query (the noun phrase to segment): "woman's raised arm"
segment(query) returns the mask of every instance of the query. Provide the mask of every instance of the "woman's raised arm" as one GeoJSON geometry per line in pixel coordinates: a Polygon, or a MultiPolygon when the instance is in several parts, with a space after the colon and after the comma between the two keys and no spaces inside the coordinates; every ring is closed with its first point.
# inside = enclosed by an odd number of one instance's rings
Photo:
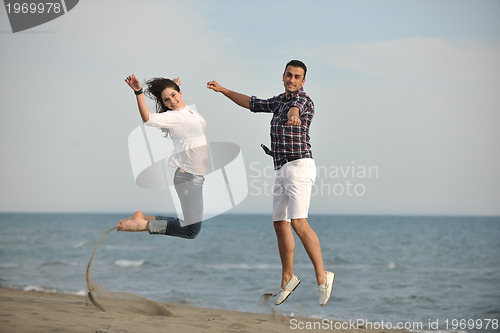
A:
{"type": "Polygon", "coordinates": [[[140,81],[138,80],[134,74],[131,74],[133,75],[126,77],[125,81],[134,91],[136,95],[137,102],[140,114],[143,121],[146,122],[148,121],[150,116],[146,103],[142,89],[140,81]]]}

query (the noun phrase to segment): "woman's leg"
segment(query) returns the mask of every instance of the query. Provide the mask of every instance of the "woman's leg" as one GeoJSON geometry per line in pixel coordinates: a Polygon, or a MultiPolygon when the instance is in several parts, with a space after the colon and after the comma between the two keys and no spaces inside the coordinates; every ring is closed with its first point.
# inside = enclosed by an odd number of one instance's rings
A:
{"type": "Polygon", "coordinates": [[[203,216],[203,191],[204,177],[199,175],[194,175],[183,171],[177,168],[174,179],[174,185],[180,201],[184,218],[183,225],[189,225],[195,223],[202,222],[203,216]]]}
{"type": "Polygon", "coordinates": [[[155,216],[146,215],[139,210],[130,217],[120,221],[117,227],[117,231],[148,231],[153,234],[165,234],[171,236],[189,239],[194,239],[199,233],[201,229],[201,223],[203,215],[203,199],[202,188],[204,181],[204,177],[183,172],[177,168],[174,179],[174,184],[181,203],[184,217],[184,222],[177,217],[155,216]],[[148,222],[152,222],[151,223],[148,230],[148,222]]]}
{"type": "Polygon", "coordinates": [[[177,169],[175,174],[174,181],[175,188],[179,198],[183,212],[184,220],[180,220],[179,218],[171,217],[157,216],[155,224],[165,221],[166,227],[165,234],[171,236],[179,237],[189,239],[194,239],[199,233],[201,229],[201,223],[203,215],[203,199],[202,188],[205,177],[184,172],[179,169],[177,169]]]}

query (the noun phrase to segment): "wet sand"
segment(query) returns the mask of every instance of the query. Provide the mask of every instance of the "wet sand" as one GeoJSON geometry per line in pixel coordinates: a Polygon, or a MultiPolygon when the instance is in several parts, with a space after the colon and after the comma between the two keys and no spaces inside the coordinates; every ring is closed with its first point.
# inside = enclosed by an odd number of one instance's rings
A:
{"type": "Polygon", "coordinates": [[[104,312],[95,307],[86,296],[55,293],[48,293],[0,288],[0,332],[78,332],[107,333],[116,332],[131,333],[166,332],[170,333],[217,332],[257,332],[261,333],[286,332],[375,332],[379,333],[383,330],[368,330],[360,327],[355,329],[334,329],[333,322],[328,326],[318,319],[291,317],[286,317],[278,313],[273,315],[271,308],[269,314],[250,313],[197,307],[189,305],[172,303],[161,303],[162,308],[145,306],[143,301],[139,299],[99,299],[109,309],[104,312]]]}

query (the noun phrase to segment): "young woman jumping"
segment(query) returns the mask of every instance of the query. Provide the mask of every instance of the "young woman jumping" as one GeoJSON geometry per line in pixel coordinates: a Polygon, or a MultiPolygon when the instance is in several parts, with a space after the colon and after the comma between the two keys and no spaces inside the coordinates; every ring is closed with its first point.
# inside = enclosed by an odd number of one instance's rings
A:
{"type": "Polygon", "coordinates": [[[207,140],[205,135],[206,123],[205,119],[191,107],[185,105],[182,98],[182,93],[179,87],[180,79],[155,78],[146,82],[147,88],[143,90],[140,82],[135,75],[126,77],[125,82],[134,90],[140,115],[145,125],[159,128],[170,136],[174,145],[174,154],[169,157],[169,165],[175,165],[176,169],[174,179],[174,185],[180,201],[184,219],[182,220],[176,217],[146,215],[139,210],[131,216],[120,221],[117,226],[117,231],[147,231],[151,234],[162,234],[190,239],[194,239],[200,232],[203,214],[203,195],[202,191],[208,158],[207,149],[207,140]],[[157,113],[149,113],[144,95],[145,94],[156,102],[157,113]]]}

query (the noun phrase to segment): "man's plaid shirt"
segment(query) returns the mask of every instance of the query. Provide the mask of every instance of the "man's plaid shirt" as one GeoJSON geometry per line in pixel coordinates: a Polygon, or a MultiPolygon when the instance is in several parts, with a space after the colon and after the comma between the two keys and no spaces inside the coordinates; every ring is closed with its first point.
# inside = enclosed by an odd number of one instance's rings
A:
{"type": "Polygon", "coordinates": [[[271,150],[266,152],[273,157],[274,163],[274,168],[278,169],[285,164],[287,158],[312,158],[312,154],[310,142],[309,131],[310,126],[314,113],[314,103],[301,87],[299,90],[293,93],[287,99],[285,93],[265,100],[259,99],[254,96],[251,97],[250,104],[250,110],[253,112],[264,112],[273,113],[270,132],[271,140],[271,150]],[[287,114],[290,108],[296,106],[299,110],[299,116],[301,120],[301,125],[297,126],[285,125],[288,120],[287,114]]]}

